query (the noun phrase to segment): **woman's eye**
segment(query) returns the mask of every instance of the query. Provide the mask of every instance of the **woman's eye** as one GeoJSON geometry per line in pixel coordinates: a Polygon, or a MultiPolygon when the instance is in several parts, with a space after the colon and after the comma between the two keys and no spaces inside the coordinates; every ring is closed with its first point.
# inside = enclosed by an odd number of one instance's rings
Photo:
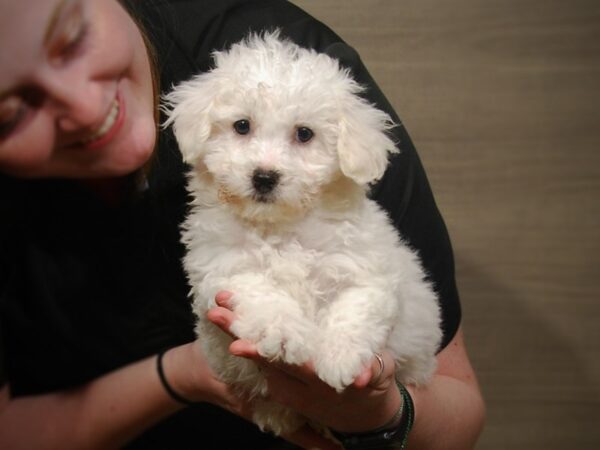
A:
{"type": "Polygon", "coordinates": [[[236,132],[241,135],[245,135],[249,133],[250,131],[250,121],[245,119],[244,119],[234,122],[233,127],[236,132]]]}
{"type": "Polygon", "coordinates": [[[0,103],[0,139],[8,137],[18,126],[26,113],[27,107],[21,100],[16,97],[12,97],[0,103]]]}
{"type": "Polygon", "coordinates": [[[89,28],[88,24],[84,23],[77,28],[77,31],[74,33],[67,33],[72,36],[67,35],[63,44],[60,51],[61,56],[66,57],[70,57],[77,54],[77,53],[82,47],[87,37],[89,32],[89,28]]]}
{"type": "Polygon", "coordinates": [[[56,58],[60,61],[69,59],[79,54],[89,35],[90,31],[90,23],[86,17],[81,2],[78,2],[63,18],[59,19],[59,23],[49,42],[50,55],[52,59],[56,58]]]}
{"type": "Polygon", "coordinates": [[[314,133],[310,128],[306,127],[298,127],[296,130],[296,140],[302,143],[306,143],[310,141],[314,136],[314,133]]]}

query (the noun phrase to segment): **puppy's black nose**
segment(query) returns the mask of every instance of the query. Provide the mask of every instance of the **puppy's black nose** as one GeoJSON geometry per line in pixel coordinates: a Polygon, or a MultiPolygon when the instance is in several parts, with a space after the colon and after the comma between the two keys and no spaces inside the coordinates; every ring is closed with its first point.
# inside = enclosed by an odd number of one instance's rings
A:
{"type": "Polygon", "coordinates": [[[257,193],[264,195],[270,193],[276,186],[280,178],[280,174],[274,170],[257,169],[253,172],[252,181],[253,186],[257,193]]]}

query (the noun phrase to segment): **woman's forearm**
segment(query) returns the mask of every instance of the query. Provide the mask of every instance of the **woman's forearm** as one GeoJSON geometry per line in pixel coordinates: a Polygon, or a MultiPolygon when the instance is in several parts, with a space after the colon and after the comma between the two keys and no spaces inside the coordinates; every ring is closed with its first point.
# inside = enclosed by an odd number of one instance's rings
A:
{"type": "Polygon", "coordinates": [[[476,441],[482,430],[485,416],[485,407],[477,381],[468,359],[464,345],[462,333],[460,329],[455,338],[438,356],[439,367],[437,372],[430,384],[421,388],[408,387],[415,404],[415,422],[408,441],[408,450],[468,450],[474,448],[476,441]]]}
{"type": "Polygon", "coordinates": [[[81,387],[55,393],[9,399],[8,387],[2,389],[0,404],[0,448],[21,449],[107,449],[120,447],[144,430],[181,407],[168,396],[161,385],[155,369],[155,358],[147,358],[103,376],[81,387]]]}
{"type": "Polygon", "coordinates": [[[483,426],[484,408],[478,391],[471,386],[452,378],[438,375],[428,387],[410,391],[417,403],[415,423],[408,442],[408,450],[466,450],[473,449],[483,426]]]}
{"type": "MultiPolygon", "coordinates": [[[[10,399],[7,386],[0,390],[0,448],[14,450],[81,449],[94,449],[105,450],[119,448],[151,426],[184,406],[171,398],[162,385],[157,372],[157,357],[151,357],[105,375],[77,389],[42,395],[10,399]]],[[[251,416],[251,405],[247,400],[239,398],[231,388],[217,379],[209,368],[197,342],[170,349],[163,357],[163,371],[171,388],[181,397],[194,402],[209,402],[247,419],[251,416]]],[[[334,449],[334,445],[311,429],[305,428],[285,437],[292,442],[310,448],[334,449]]]]}
{"type": "Polygon", "coordinates": [[[105,375],[81,387],[54,393],[8,399],[8,388],[3,389],[2,394],[3,407],[0,416],[0,448],[21,449],[105,449],[118,448],[159,420],[181,408],[164,391],[156,374],[154,358],[148,358],[105,375]]]}

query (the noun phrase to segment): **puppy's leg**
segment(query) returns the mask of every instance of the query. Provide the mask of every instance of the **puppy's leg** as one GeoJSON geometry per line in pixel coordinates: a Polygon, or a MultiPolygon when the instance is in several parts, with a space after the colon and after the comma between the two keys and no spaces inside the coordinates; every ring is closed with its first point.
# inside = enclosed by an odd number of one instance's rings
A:
{"type": "Polygon", "coordinates": [[[315,360],[315,368],[319,377],[339,392],[352,383],[361,372],[371,361],[375,352],[379,352],[384,348],[394,320],[397,316],[399,305],[395,300],[386,295],[388,291],[375,287],[352,287],[344,290],[330,306],[326,316],[321,321],[321,339],[315,360]]]}
{"type": "Polygon", "coordinates": [[[262,274],[243,274],[232,277],[225,288],[234,293],[231,302],[237,317],[230,330],[236,335],[255,343],[261,356],[274,360],[280,360],[290,364],[301,364],[311,359],[314,353],[314,345],[316,338],[316,325],[308,320],[300,304],[286,292],[277,286],[262,274]]]}
{"type": "Polygon", "coordinates": [[[420,288],[420,290],[413,289],[406,298],[402,315],[396,323],[388,341],[387,347],[394,357],[396,362],[396,378],[404,384],[415,384],[419,385],[427,383],[436,369],[436,360],[435,356],[442,338],[439,309],[433,290],[420,288]]]}

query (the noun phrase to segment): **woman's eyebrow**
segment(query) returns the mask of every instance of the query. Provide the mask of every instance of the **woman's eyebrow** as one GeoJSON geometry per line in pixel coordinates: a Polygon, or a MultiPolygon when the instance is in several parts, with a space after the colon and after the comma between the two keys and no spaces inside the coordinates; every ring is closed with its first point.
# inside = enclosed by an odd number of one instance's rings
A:
{"type": "MultiPolygon", "coordinates": [[[[44,34],[43,44],[46,48],[50,43],[52,37],[60,23],[62,17],[69,8],[81,1],[82,0],[57,0],[56,5],[52,11],[44,34]]],[[[0,89],[0,102],[11,95],[15,91],[12,89],[6,89],[4,90],[0,89]]]]}
{"type": "Polygon", "coordinates": [[[46,31],[44,35],[44,45],[48,45],[51,37],[54,33],[57,26],[60,18],[64,11],[70,4],[74,3],[74,0],[59,0],[50,17],[46,31]]]}

